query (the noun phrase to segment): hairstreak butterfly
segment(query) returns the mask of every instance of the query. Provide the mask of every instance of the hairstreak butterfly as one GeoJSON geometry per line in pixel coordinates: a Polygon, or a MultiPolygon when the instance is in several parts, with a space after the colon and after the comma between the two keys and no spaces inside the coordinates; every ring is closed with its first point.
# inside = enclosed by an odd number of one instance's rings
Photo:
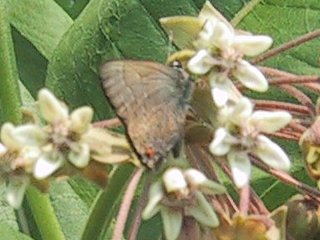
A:
{"type": "Polygon", "coordinates": [[[181,67],[174,66],[170,67],[159,63],[148,61],[118,60],[120,61],[109,61],[102,65],[100,70],[104,91],[116,111],[118,116],[125,126],[128,138],[142,162],[152,169],[154,165],[167,155],[169,151],[179,143],[184,133],[184,124],[193,88],[193,84],[188,75],[183,71],[181,67]]]}

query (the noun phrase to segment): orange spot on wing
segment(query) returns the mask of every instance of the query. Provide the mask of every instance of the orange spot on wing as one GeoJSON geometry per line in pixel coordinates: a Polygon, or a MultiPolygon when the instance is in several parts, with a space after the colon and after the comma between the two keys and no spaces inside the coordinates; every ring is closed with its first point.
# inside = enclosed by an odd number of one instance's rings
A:
{"type": "Polygon", "coordinates": [[[152,158],[156,155],[156,152],[154,148],[150,147],[148,147],[147,149],[146,147],[145,154],[146,156],[151,159],[152,158]]]}

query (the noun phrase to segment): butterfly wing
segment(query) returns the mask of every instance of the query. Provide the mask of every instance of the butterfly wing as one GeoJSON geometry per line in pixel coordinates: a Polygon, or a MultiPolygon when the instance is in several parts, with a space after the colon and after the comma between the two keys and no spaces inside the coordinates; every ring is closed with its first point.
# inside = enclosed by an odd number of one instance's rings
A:
{"type": "Polygon", "coordinates": [[[176,144],[182,138],[183,130],[190,92],[191,84],[190,80],[184,77],[182,72],[158,63],[146,61],[110,61],[101,66],[101,75],[105,92],[120,118],[126,126],[127,133],[135,150],[144,162],[151,167],[160,159],[164,157],[176,144]]]}

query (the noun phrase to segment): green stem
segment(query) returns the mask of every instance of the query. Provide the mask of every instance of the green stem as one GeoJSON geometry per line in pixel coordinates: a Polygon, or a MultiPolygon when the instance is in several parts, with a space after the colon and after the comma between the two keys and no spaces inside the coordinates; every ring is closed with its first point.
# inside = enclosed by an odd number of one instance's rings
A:
{"type": "Polygon", "coordinates": [[[47,194],[43,194],[33,187],[29,187],[27,191],[26,197],[36,223],[39,231],[43,240],[66,240],[55,214],[49,198],[47,194]]]}
{"type": "Polygon", "coordinates": [[[21,104],[19,91],[18,84],[18,74],[15,57],[13,44],[9,22],[8,11],[8,6],[6,6],[7,1],[0,1],[0,87],[0,123],[3,123],[5,121],[10,121],[18,124],[21,120],[21,113],[20,108],[21,104]]]}
{"type": "Polygon", "coordinates": [[[253,0],[249,2],[234,16],[235,17],[231,20],[231,24],[234,26],[237,26],[242,20],[245,16],[249,14],[255,6],[261,2],[263,0],[253,0]]]}

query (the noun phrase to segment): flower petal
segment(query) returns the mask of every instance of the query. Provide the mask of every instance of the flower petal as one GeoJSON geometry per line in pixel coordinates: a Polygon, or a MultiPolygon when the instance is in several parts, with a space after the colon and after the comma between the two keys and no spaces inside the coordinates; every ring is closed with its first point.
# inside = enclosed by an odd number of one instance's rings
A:
{"type": "Polygon", "coordinates": [[[193,43],[194,48],[199,50],[202,49],[210,49],[213,44],[214,38],[214,23],[210,21],[206,21],[203,26],[196,39],[193,43]]]}
{"type": "Polygon", "coordinates": [[[67,107],[60,102],[48,89],[41,89],[38,94],[38,99],[39,103],[40,111],[43,117],[47,122],[51,123],[57,121],[65,121],[68,117],[68,111],[67,107]]]}
{"type": "Polygon", "coordinates": [[[196,17],[186,16],[174,16],[172,17],[168,17],[160,18],[159,21],[161,25],[167,34],[178,47],[180,49],[190,48],[192,45],[192,41],[196,39],[203,26],[203,21],[202,21],[196,17]]]}
{"type": "Polygon", "coordinates": [[[221,107],[225,106],[228,100],[229,100],[229,96],[228,92],[225,91],[220,88],[214,87],[216,88],[212,88],[211,91],[214,103],[216,104],[216,106],[220,108],[221,107]]]}
{"type": "Polygon", "coordinates": [[[259,69],[244,60],[239,60],[238,64],[236,68],[233,72],[234,77],[238,79],[243,85],[252,90],[262,92],[266,91],[268,88],[268,83],[266,79],[263,74],[259,71],[259,69]]]}
{"type": "Polygon", "coordinates": [[[225,106],[227,102],[229,99],[234,101],[237,102],[241,96],[241,94],[230,79],[224,74],[216,73],[215,71],[211,71],[209,75],[209,82],[212,89],[211,90],[212,96],[215,104],[219,107],[225,106]]]}
{"type": "Polygon", "coordinates": [[[231,145],[230,143],[226,141],[227,136],[228,138],[229,132],[224,128],[219,128],[215,131],[215,135],[213,141],[210,143],[209,148],[210,152],[215,155],[220,156],[222,156],[226,154],[230,151],[231,145]]]}
{"type": "Polygon", "coordinates": [[[217,47],[217,48],[226,50],[231,47],[231,45],[233,41],[234,36],[234,32],[232,28],[231,30],[224,22],[217,22],[217,23],[214,28],[214,38],[212,44],[217,47]]]}
{"type": "MultiPolygon", "coordinates": [[[[21,163],[25,171],[29,173],[33,172],[34,166],[34,165],[39,158],[40,158],[42,153],[41,148],[34,146],[25,146],[21,151],[20,153],[21,159],[23,162],[21,163]]],[[[20,166],[15,166],[15,168],[19,167],[20,166]]]]}
{"type": "Polygon", "coordinates": [[[263,52],[272,46],[272,38],[268,36],[258,35],[236,35],[234,38],[232,43],[232,47],[239,51],[247,56],[255,56],[263,52]]]}
{"type": "Polygon", "coordinates": [[[288,157],[281,147],[272,141],[268,138],[262,135],[258,135],[257,140],[256,148],[254,149],[254,153],[264,162],[270,166],[274,168],[282,170],[287,171],[290,169],[291,163],[288,157]]]}
{"type": "Polygon", "coordinates": [[[165,207],[163,206],[160,211],[162,219],[164,231],[166,238],[166,239],[171,240],[177,239],[181,230],[183,217],[182,219],[182,213],[179,211],[175,210],[172,208],[165,207]]]}
{"type": "Polygon", "coordinates": [[[29,177],[25,176],[14,176],[9,179],[9,182],[6,191],[6,199],[9,204],[16,209],[17,209],[20,207],[23,200],[24,194],[29,183],[30,182],[29,177]]]}
{"type": "Polygon", "coordinates": [[[27,125],[16,126],[12,132],[12,137],[22,145],[26,146],[37,146],[41,145],[45,143],[47,139],[47,135],[42,128],[36,125],[30,124],[25,124],[27,125]]]}
{"type": "Polygon", "coordinates": [[[90,107],[85,106],[83,107],[78,108],[71,113],[70,117],[71,123],[70,130],[79,134],[81,134],[87,131],[89,127],[93,117],[93,109],[90,107]]]}
{"type": "Polygon", "coordinates": [[[275,112],[267,111],[255,111],[250,117],[248,121],[248,123],[256,128],[257,130],[265,132],[270,133],[274,132],[282,128],[288,124],[291,120],[292,118],[291,114],[285,111],[273,111],[275,112]]]}
{"type": "Polygon", "coordinates": [[[88,165],[90,158],[90,149],[88,144],[78,144],[77,147],[76,147],[69,152],[68,157],[69,161],[74,165],[79,168],[82,168],[88,165]]]}
{"type": "Polygon", "coordinates": [[[233,108],[232,111],[229,116],[231,120],[234,124],[239,126],[240,125],[249,117],[250,117],[253,111],[253,105],[251,101],[246,97],[241,97],[233,108]]]}
{"type": "Polygon", "coordinates": [[[190,71],[191,72],[195,74],[200,74],[198,75],[206,74],[213,66],[216,62],[210,55],[206,50],[200,50],[188,61],[187,66],[190,71]]]}
{"type": "Polygon", "coordinates": [[[7,153],[8,149],[2,144],[0,142],[0,158],[7,153]]]}
{"type": "Polygon", "coordinates": [[[35,164],[34,171],[33,169],[33,174],[35,178],[40,180],[44,179],[48,177],[58,169],[63,163],[63,158],[62,156],[58,156],[54,158],[50,157],[50,154],[43,154],[38,160],[35,164]]]}
{"type": "Polygon", "coordinates": [[[192,216],[198,221],[201,225],[209,227],[217,227],[219,224],[219,220],[216,214],[213,209],[212,204],[211,206],[201,192],[195,192],[195,196],[197,200],[197,204],[186,208],[186,214],[192,216]]]}
{"type": "Polygon", "coordinates": [[[223,22],[230,30],[231,31],[233,31],[233,27],[224,17],[219,11],[214,8],[214,6],[209,2],[211,1],[206,1],[201,10],[199,14],[198,18],[203,21],[210,21],[213,23],[219,22],[223,22]]]}
{"type": "Polygon", "coordinates": [[[231,170],[234,182],[237,187],[240,188],[244,187],[249,182],[251,171],[251,164],[248,156],[246,152],[232,151],[227,155],[227,156],[231,170]]]}
{"type": "Polygon", "coordinates": [[[6,122],[8,123],[4,123],[1,128],[1,139],[5,146],[9,149],[13,150],[17,150],[23,147],[23,145],[13,137],[13,134],[12,134],[15,129],[14,125],[12,123],[6,122]]]}
{"type": "Polygon", "coordinates": [[[142,213],[142,218],[146,220],[154,216],[160,209],[160,208],[159,204],[162,199],[164,196],[164,194],[162,185],[163,184],[159,181],[152,184],[149,191],[149,199],[147,204],[142,213]]]}

